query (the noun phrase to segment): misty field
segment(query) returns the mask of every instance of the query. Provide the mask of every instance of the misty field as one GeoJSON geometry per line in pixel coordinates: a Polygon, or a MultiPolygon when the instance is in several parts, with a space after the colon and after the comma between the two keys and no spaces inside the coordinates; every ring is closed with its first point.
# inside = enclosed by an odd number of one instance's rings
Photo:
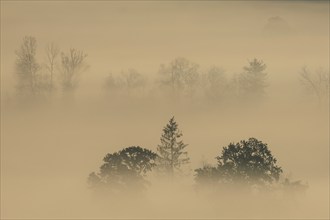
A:
{"type": "Polygon", "coordinates": [[[91,2],[87,1],[67,2],[17,2],[1,1],[1,219],[235,219],[329,219],[329,1],[291,1],[205,2],[115,2],[91,2]]]}
{"type": "Polygon", "coordinates": [[[49,106],[32,109],[3,109],[2,122],[2,208],[4,217],[22,218],[29,216],[36,218],[100,218],[117,217],[140,218],[156,218],[160,216],[172,218],[262,217],[288,218],[315,217],[327,217],[328,187],[328,127],[327,116],[300,106],[298,111],[289,111],[290,105],[285,105],[285,110],[278,108],[251,109],[247,111],[231,110],[196,108],[188,113],[184,110],[189,106],[168,109],[160,103],[155,108],[153,103],[145,104],[141,107],[126,105],[125,108],[114,109],[112,105],[94,102],[90,103],[78,103],[70,107],[49,106]],[[205,162],[214,163],[214,158],[227,143],[250,137],[256,137],[268,143],[270,148],[287,175],[308,182],[309,187],[305,195],[291,198],[270,198],[246,197],[242,195],[231,195],[231,200],[223,200],[224,195],[219,198],[206,198],[195,193],[193,177],[193,170],[205,162]],[[175,115],[183,132],[191,162],[186,176],[174,183],[163,183],[151,176],[151,186],[144,198],[134,199],[120,197],[98,199],[87,186],[87,175],[98,168],[104,155],[124,147],[137,145],[156,150],[162,128],[171,115],[175,115]],[[241,207],[243,211],[235,211],[235,205],[249,201],[247,207],[241,207]],[[132,210],[126,213],[126,209],[132,210]]]}

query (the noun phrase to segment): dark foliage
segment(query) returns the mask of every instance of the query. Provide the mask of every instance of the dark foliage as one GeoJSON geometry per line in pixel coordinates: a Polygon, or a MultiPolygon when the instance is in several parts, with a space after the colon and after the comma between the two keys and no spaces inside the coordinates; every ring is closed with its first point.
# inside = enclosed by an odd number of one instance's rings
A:
{"type": "Polygon", "coordinates": [[[205,185],[205,183],[221,183],[225,184],[238,183],[242,183],[250,185],[258,185],[263,186],[278,181],[282,170],[276,163],[277,161],[268,148],[266,144],[254,138],[250,138],[248,141],[243,140],[236,144],[232,143],[225,147],[224,147],[220,156],[216,157],[218,163],[216,167],[206,166],[195,170],[196,174],[195,179],[198,185],[205,185]]]}
{"type": "Polygon", "coordinates": [[[156,150],[159,152],[159,168],[168,173],[173,175],[175,171],[180,171],[180,167],[185,164],[189,163],[189,158],[186,151],[184,151],[188,144],[184,144],[182,140],[178,140],[182,137],[182,132],[178,129],[178,125],[175,121],[174,117],[172,117],[167,125],[163,129],[163,133],[160,139],[161,143],[156,150]]]}
{"type": "Polygon", "coordinates": [[[136,146],[132,146],[111,154],[107,154],[103,159],[104,163],[100,168],[100,170],[97,174],[93,172],[89,176],[88,180],[90,187],[97,189],[105,190],[109,192],[115,193],[126,192],[138,192],[145,189],[147,182],[145,179],[146,173],[152,170],[152,168],[156,165],[155,161],[157,157],[157,154],[147,149],[136,146]]]}
{"type": "Polygon", "coordinates": [[[218,168],[224,178],[229,181],[235,181],[235,180],[261,184],[266,182],[270,183],[274,181],[278,181],[280,174],[282,171],[281,167],[276,165],[277,160],[271,153],[266,144],[254,138],[251,138],[247,141],[243,140],[238,143],[234,144],[232,143],[223,149],[222,154],[216,158],[218,162],[218,168]]]}

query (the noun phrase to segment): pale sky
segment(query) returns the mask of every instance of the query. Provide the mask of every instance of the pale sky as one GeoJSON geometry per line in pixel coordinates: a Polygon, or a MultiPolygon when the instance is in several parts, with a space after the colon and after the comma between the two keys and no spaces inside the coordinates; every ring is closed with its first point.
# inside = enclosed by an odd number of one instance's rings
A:
{"type": "Polygon", "coordinates": [[[306,218],[329,219],[329,108],[320,105],[314,95],[303,90],[299,80],[299,72],[305,64],[313,70],[319,67],[329,68],[329,1],[179,1],[51,1],[1,1],[1,99],[1,136],[1,219],[52,219],[161,218],[252,218],[299,219],[306,218]],[[87,178],[90,172],[97,171],[105,155],[129,146],[140,146],[156,151],[163,128],[172,116],[177,120],[191,161],[189,175],[177,184],[171,179],[171,184],[163,184],[161,178],[153,177],[145,200],[124,199],[119,204],[116,196],[107,200],[97,200],[87,186],[87,178]],[[266,143],[284,171],[284,177],[289,177],[292,181],[301,180],[310,186],[305,195],[296,197],[286,196],[281,198],[279,184],[270,201],[263,192],[259,198],[250,193],[240,207],[232,195],[232,191],[228,191],[229,200],[212,193],[204,198],[197,193],[194,181],[194,170],[206,163],[214,164],[224,146],[254,137],[266,143]],[[150,78],[156,78],[160,64],[167,64],[179,55],[199,64],[201,72],[214,65],[224,68],[227,79],[241,72],[249,59],[262,59],[266,65],[267,78],[266,99],[260,103],[250,102],[224,93],[223,97],[209,95],[208,88],[200,87],[201,97],[168,94],[152,81],[148,85],[153,88],[135,96],[128,91],[116,94],[102,90],[105,77],[111,72],[115,75],[129,68],[133,68],[150,78]],[[57,90],[43,102],[31,99],[16,99],[15,50],[19,49],[25,35],[35,36],[37,40],[37,60],[41,65],[45,59],[45,46],[50,42],[55,42],[64,53],[72,47],[83,51],[88,54],[86,61],[90,67],[82,76],[74,98],[62,92],[57,80],[57,90]]]}
{"type": "Polygon", "coordinates": [[[161,63],[167,63],[177,56],[182,56],[200,64],[204,69],[213,64],[220,66],[232,73],[239,72],[249,59],[256,57],[264,60],[274,71],[293,70],[297,69],[301,66],[311,64],[317,66],[323,66],[328,64],[329,39],[329,5],[328,1],[320,2],[279,2],[265,1],[229,2],[225,1],[213,2],[160,2],[140,1],[136,2],[96,1],[73,1],[69,2],[59,1],[1,1],[1,74],[8,87],[12,87],[15,80],[13,76],[15,57],[14,51],[19,48],[22,38],[26,35],[36,36],[38,44],[38,61],[43,62],[45,45],[50,42],[56,42],[64,52],[71,47],[83,50],[88,54],[89,72],[84,75],[88,81],[98,80],[97,84],[110,72],[116,73],[129,68],[135,68],[141,72],[148,74],[156,74],[161,63]],[[291,29],[289,35],[280,33],[274,36],[264,36],[263,29],[269,18],[279,16],[287,22],[291,29]]]}

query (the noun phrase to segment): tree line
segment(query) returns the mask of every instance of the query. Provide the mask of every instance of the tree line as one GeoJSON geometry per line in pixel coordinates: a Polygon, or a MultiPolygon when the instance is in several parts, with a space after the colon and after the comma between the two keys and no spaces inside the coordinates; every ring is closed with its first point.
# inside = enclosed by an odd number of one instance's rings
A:
{"type": "MultiPolygon", "coordinates": [[[[95,191],[102,194],[121,195],[127,193],[135,195],[145,192],[150,184],[147,179],[148,173],[154,172],[158,175],[168,177],[171,181],[175,181],[184,174],[184,168],[190,161],[187,149],[188,145],[183,142],[182,138],[182,134],[173,116],[163,129],[160,139],[160,143],[157,147],[157,152],[138,146],[133,146],[125,148],[117,152],[107,154],[103,159],[103,163],[100,167],[99,172],[93,172],[89,175],[88,180],[89,187],[95,191]]],[[[193,170],[195,171],[194,178],[197,191],[216,193],[225,190],[240,187],[250,190],[256,189],[270,191],[279,187],[291,193],[305,191],[308,187],[300,181],[292,181],[287,178],[281,181],[283,171],[281,167],[277,165],[277,160],[270,151],[267,144],[255,138],[250,138],[247,140],[243,140],[237,143],[231,143],[227,146],[223,148],[221,153],[216,157],[217,163],[216,167],[205,163],[202,167],[193,170]]]]}
{"type": "MultiPolygon", "coordinates": [[[[164,93],[176,98],[187,97],[201,98],[206,97],[213,102],[217,102],[226,100],[251,101],[255,100],[259,101],[265,98],[268,86],[269,86],[267,67],[263,60],[255,58],[251,60],[242,68],[242,72],[231,77],[227,76],[225,70],[217,66],[212,66],[206,71],[201,71],[199,65],[182,57],[177,57],[167,64],[161,64],[155,81],[151,80],[145,75],[134,69],[129,69],[118,74],[114,74],[110,73],[104,80],[103,87],[107,94],[111,96],[135,96],[140,95],[144,96],[164,93]]],[[[72,96],[74,92],[78,87],[81,74],[86,71],[88,67],[87,60],[87,54],[82,50],[71,48],[66,51],[61,51],[58,46],[53,43],[47,45],[45,49],[46,60],[43,62],[38,62],[36,57],[37,45],[37,41],[35,37],[27,36],[23,38],[21,46],[16,52],[15,74],[17,78],[16,90],[18,95],[25,98],[32,97],[50,97],[60,88],[65,96],[72,96]]],[[[329,71],[322,69],[312,71],[304,66],[299,73],[299,77],[301,84],[309,94],[315,97],[320,104],[328,102],[329,93],[329,71]]]]}
{"type": "Polygon", "coordinates": [[[80,50],[75,48],[71,48],[67,51],[60,51],[59,47],[53,43],[48,44],[45,49],[46,61],[42,63],[38,62],[36,58],[37,44],[36,38],[31,36],[25,36],[19,49],[15,52],[16,56],[15,71],[17,78],[16,90],[19,97],[26,99],[31,98],[40,97],[44,98],[49,97],[60,87],[64,94],[71,96],[74,91],[77,88],[80,74],[85,71],[87,67],[86,60],[87,54],[80,50]]]}
{"type": "MultiPolygon", "coordinates": [[[[167,64],[161,64],[158,73],[157,78],[154,82],[154,86],[150,89],[152,94],[162,92],[168,95],[172,98],[201,98],[206,97],[213,101],[223,101],[227,99],[240,98],[240,100],[262,100],[265,96],[268,84],[267,80],[266,65],[263,61],[255,58],[248,62],[247,66],[243,67],[243,72],[238,75],[234,75],[232,78],[228,78],[225,72],[221,67],[213,66],[209,68],[206,72],[201,71],[199,65],[182,57],[178,57],[167,64]]],[[[140,94],[146,91],[148,82],[147,77],[133,68],[116,75],[110,73],[106,79],[104,85],[104,89],[111,95],[123,95],[140,94]]]]}

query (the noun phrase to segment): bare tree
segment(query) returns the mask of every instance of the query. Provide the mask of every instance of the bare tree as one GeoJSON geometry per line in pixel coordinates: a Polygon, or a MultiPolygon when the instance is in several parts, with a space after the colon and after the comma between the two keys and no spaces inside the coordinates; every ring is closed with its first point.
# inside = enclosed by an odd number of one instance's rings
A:
{"type": "Polygon", "coordinates": [[[138,95],[143,94],[144,91],[147,83],[147,78],[136,70],[134,69],[129,69],[126,71],[122,71],[120,75],[114,76],[111,72],[105,80],[104,87],[107,91],[112,93],[113,94],[118,94],[118,93],[122,95],[126,94],[131,95],[138,95]]]}
{"type": "Polygon", "coordinates": [[[317,97],[320,106],[323,102],[328,101],[329,97],[329,71],[322,69],[321,68],[314,72],[311,72],[307,67],[303,67],[300,73],[300,80],[301,84],[305,87],[306,90],[310,92],[317,97]]]}
{"type": "Polygon", "coordinates": [[[198,71],[199,67],[197,64],[193,63],[186,59],[181,57],[175,59],[167,66],[165,65],[161,65],[159,72],[162,77],[161,81],[161,85],[165,86],[169,86],[174,94],[178,94],[179,92],[186,91],[190,94],[194,92],[196,88],[198,83],[199,75],[198,71]]]}
{"type": "Polygon", "coordinates": [[[88,55],[83,52],[73,48],[71,48],[67,54],[63,53],[61,55],[61,72],[62,88],[64,92],[73,92],[76,88],[78,84],[80,74],[87,69],[87,65],[85,63],[85,59],[88,55]]]}
{"type": "Polygon", "coordinates": [[[47,60],[46,67],[50,75],[49,89],[51,94],[54,88],[54,76],[56,65],[56,58],[57,58],[59,53],[59,49],[58,46],[53,43],[51,43],[47,45],[46,50],[46,54],[47,60]]]}
{"type": "Polygon", "coordinates": [[[133,91],[137,92],[137,90],[143,90],[146,84],[146,78],[140,73],[136,70],[134,69],[130,69],[126,72],[122,72],[122,77],[125,84],[127,88],[129,93],[130,93],[133,91]]]}
{"type": "Polygon", "coordinates": [[[16,51],[16,73],[18,77],[18,83],[17,87],[18,91],[21,95],[30,95],[34,96],[38,93],[37,76],[40,66],[36,60],[36,56],[37,42],[35,37],[29,36],[25,36],[21,45],[20,49],[16,51]]]}

